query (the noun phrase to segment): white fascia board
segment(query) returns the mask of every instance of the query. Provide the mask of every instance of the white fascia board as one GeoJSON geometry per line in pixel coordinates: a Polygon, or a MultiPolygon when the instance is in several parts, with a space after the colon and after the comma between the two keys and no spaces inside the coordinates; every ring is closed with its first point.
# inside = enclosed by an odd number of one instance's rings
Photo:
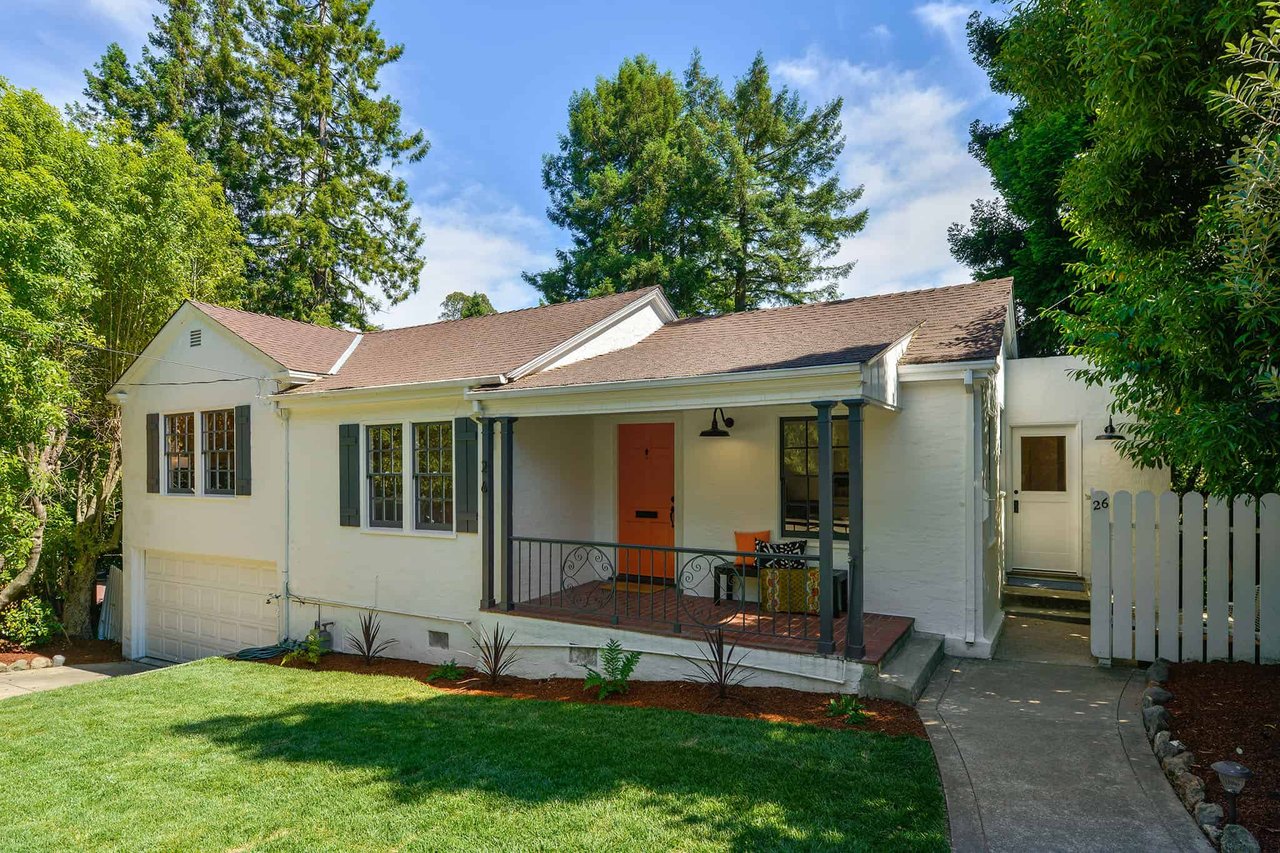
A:
{"type": "Polygon", "coordinates": [[[575,349],[606,331],[627,318],[650,306],[657,312],[664,325],[678,318],[660,288],[652,293],[632,302],[542,354],[508,373],[507,378],[512,381],[535,372],[557,361],[575,349]]]}
{"type": "Polygon", "coordinates": [[[903,364],[898,367],[899,380],[905,382],[914,381],[951,380],[963,381],[967,373],[995,371],[998,367],[996,359],[977,360],[943,363],[903,364]]]}
{"type": "Polygon", "coordinates": [[[193,311],[203,320],[213,324],[215,329],[230,339],[234,345],[257,359],[265,361],[270,373],[260,377],[243,377],[250,378],[272,379],[273,375],[288,371],[284,365],[251,344],[211,316],[200,310],[189,301],[184,301],[108,390],[106,395],[113,396],[123,388],[141,383],[155,363],[162,361],[175,365],[217,374],[241,376],[241,374],[206,365],[200,365],[172,359],[164,359],[154,354],[171,345],[178,329],[193,311]]]}
{"type": "Polygon", "coordinates": [[[332,366],[327,373],[331,375],[338,373],[341,368],[353,353],[356,349],[364,337],[363,333],[358,333],[346,349],[332,366]]]}
{"type": "Polygon", "coordinates": [[[484,385],[504,384],[507,380],[503,375],[488,376],[364,387],[293,393],[286,392],[270,395],[269,399],[276,401],[283,407],[291,407],[301,404],[336,402],[394,402],[415,399],[432,392],[447,392],[452,389],[464,389],[484,385]]]}

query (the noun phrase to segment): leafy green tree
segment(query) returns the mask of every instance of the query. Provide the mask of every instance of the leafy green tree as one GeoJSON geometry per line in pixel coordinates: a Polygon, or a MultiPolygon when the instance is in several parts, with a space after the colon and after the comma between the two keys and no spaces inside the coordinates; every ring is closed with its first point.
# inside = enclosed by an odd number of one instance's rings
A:
{"type": "Polygon", "coordinates": [[[55,110],[33,91],[18,91],[0,77],[0,523],[0,609],[20,599],[38,573],[52,501],[57,500],[58,472],[69,429],[68,413],[82,398],[74,379],[85,366],[82,345],[95,340],[86,318],[92,297],[91,264],[82,246],[85,199],[96,172],[93,153],[83,137],[66,127],[55,110]]]}
{"type": "Polygon", "coordinates": [[[447,295],[442,302],[440,320],[453,320],[490,315],[497,312],[486,294],[479,292],[468,294],[458,290],[447,295]]]}
{"type": "Polygon", "coordinates": [[[105,120],[127,121],[137,139],[149,144],[161,127],[176,129],[198,155],[216,168],[245,237],[250,278],[254,283],[247,307],[308,321],[366,326],[380,299],[394,305],[416,290],[422,267],[420,222],[413,214],[406,183],[394,173],[401,162],[421,159],[428,147],[422,132],[404,132],[398,102],[377,94],[381,69],[399,59],[404,48],[386,43],[369,17],[372,0],[166,0],[137,68],[131,68],[119,47],[113,44],[87,77],[86,105],[76,111],[83,127],[105,120]]]}
{"type": "Polygon", "coordinates": [[[570,104],[568,130],[560,139],[559,152],[544,159],[543,182],[551,197],[551,222],[569,231],[574,245],[557,253],[557,265],[549,271],[524,276],[551,302],[654,285],[663,285],[676,310],[686,314],[748,309],[768,304],[789,304],[827,297],[835,291],[830,282],[846,274],[851,264],[827,264],[844,240],[862,228],[867,214],[850,210],[861,196],[861,188],[843,189],[834,170],[842,145],[839,99],[810,112],[792,91],[773,89],[766,64],[760,56],[730,93],[704,70],[696,52],[682,81],[642,57],[625,60],[617,75],[575,95],[570,104]]]}
{"type": "Polygon", "coordinates": [[[1057,8],[1042,9],[1004,22],[973,14],[968,25],[970,50],[976,62],[987,71],[993,89],[1016,100],[1008,121],[999,126],[974,122],[970,129],[970,153],[990,171],[999,199],[975,201],[968,224],[954,223],[947,231],[953,257],[969,267],[976,278],[1012,276],[1019,328],[1019,352],[1027,356],[1053,355],[1064,351],[1060,330],[1045,310],[1063,305],[1079,285],[1072,266],[1085,258],[1061,220],[1062,204],[1059,188],[1064,170],[1087,145],[1088,115],[1081,100],[1066,98],[1051,107],[1030,102],[1008,83],[1009,68],[1029,43],[1039,45],[1048,34],[1062,31],[1057,8]]]}

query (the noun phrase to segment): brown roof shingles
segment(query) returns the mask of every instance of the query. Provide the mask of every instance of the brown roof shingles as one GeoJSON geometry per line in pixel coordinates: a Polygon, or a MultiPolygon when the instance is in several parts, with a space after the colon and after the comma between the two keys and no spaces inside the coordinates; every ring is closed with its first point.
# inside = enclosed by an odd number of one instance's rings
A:
{"type": "Polygon", "coordinates": [[[367,333],[337,373],[292,390],[293,395],[344,389],[363,388],[488,377],[510,373],[655,290],[647,289],[466,319],[367,333]]]}
{"type": "Polygon", "coordinates": [[[553,387],[627,381],[691,377],[775,369],[858,363],[866,361],[914,330],[904,363],[948,362],[995,357],[1000,352],[1012,280],[1002,279],[963,285],[716,316],[691,318],[668,324],[631,347],[527,376],[501,388],[553,387]]]}
{"type": "Polygon", "coordinates": [[[288,369],[310,373],[328,373],[357,336],[355,332],[339,328],[325,327],[192,300],[194,306],[226,327],[235,334],[288,369]]]}

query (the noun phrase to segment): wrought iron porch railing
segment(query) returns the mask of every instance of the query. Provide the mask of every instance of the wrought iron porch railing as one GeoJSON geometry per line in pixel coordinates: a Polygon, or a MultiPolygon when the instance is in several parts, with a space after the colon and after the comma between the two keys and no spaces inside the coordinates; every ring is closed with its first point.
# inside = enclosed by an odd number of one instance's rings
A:
{"type": "MultiPolygon", "coordinates": [[[[720,629],[779,640],[821,641],[821,597],[818,554],[780,556],[720,549],[628,545],[623,543],[515,536],[510,539],[511,559],[510,591],[502,596],[514,610],[604,624],[665,627],[675,632],[720,629]]],[[[831,611],[837,614],[844,610],[847,571],[835,569],[831,583],[831,611]]]]}

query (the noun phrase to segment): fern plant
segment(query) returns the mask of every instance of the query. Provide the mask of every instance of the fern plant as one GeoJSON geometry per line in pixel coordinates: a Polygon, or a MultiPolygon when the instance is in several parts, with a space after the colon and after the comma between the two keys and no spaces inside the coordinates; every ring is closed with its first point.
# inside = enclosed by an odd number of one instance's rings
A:
{"type": "Polygon", "coordinates": [[[708,684],[716,688],[718,699],[725,700],[731,688],[744,684],[752,675],[743,665],[743,661],[749,653],[737,654],[737,643],[726,643],[723,630],[718,628],[714,631],[704,631],[704,642],[699,648],[701,660],[686,657],[683,659],[695,668],[695,672],[686,677],[689,681],[708,684]]]}
{"type": "Polygon", "coordinates": [[[318,628],[312,628],[304,639],[287,652],[281,661],[281,666],[297,661],[302,661],[314,666],[318,664],[321,658],[327,651],[323,645],[318,628]]]}
{"type": "Polygon", "coordinates": [[[507,633],[500,624],[495,624],[489,634],[473,632],[473,644],[478,651],[473,655],[477,661],[477,669],[486,676],[490,684],[495,684],[521,659],[512,650],[513,632],[507,633]]]}
{"type": "Polygon", "coordinates": [[[438,680],[455,681],[459,680],[465,676],[465,670],[457,664],[456,659],[451,659],[450,661],[435,668],[426,680],[431,683],[438,680]]]}
{"type": "Polygon", "coordinates": [[[399,642],[395,639],[378,640],[380,629],[380,618],[371,610],[361,615],[360,620],[360,633],[356,634],[352,632],[347,632],[347,640],[355,649],[357,654],[362,657],[366,666],[371,665],[374,660],[379,657],[389,648],[399,642]]]}
{"type": "Polygon", "coordinates": [[[616,693],[626,693],[629,689],[629,679],[641,657],[641,652],[633,651],[624,653],[620,642],[615,639],[610,639],[600,652],[600,671],[584,664],[587,675],[584,681],[584,691],[595,689],[599,700],[603,700],[616,693]]]}
{"type": "Polygon", "coordinates": [[[838,717],[843,718],[848,725],[858,725],[867,721],[869,717],[864,705],[855,695],[837,695],[828,702],[827,716],[833,718],[838,717]]]}

